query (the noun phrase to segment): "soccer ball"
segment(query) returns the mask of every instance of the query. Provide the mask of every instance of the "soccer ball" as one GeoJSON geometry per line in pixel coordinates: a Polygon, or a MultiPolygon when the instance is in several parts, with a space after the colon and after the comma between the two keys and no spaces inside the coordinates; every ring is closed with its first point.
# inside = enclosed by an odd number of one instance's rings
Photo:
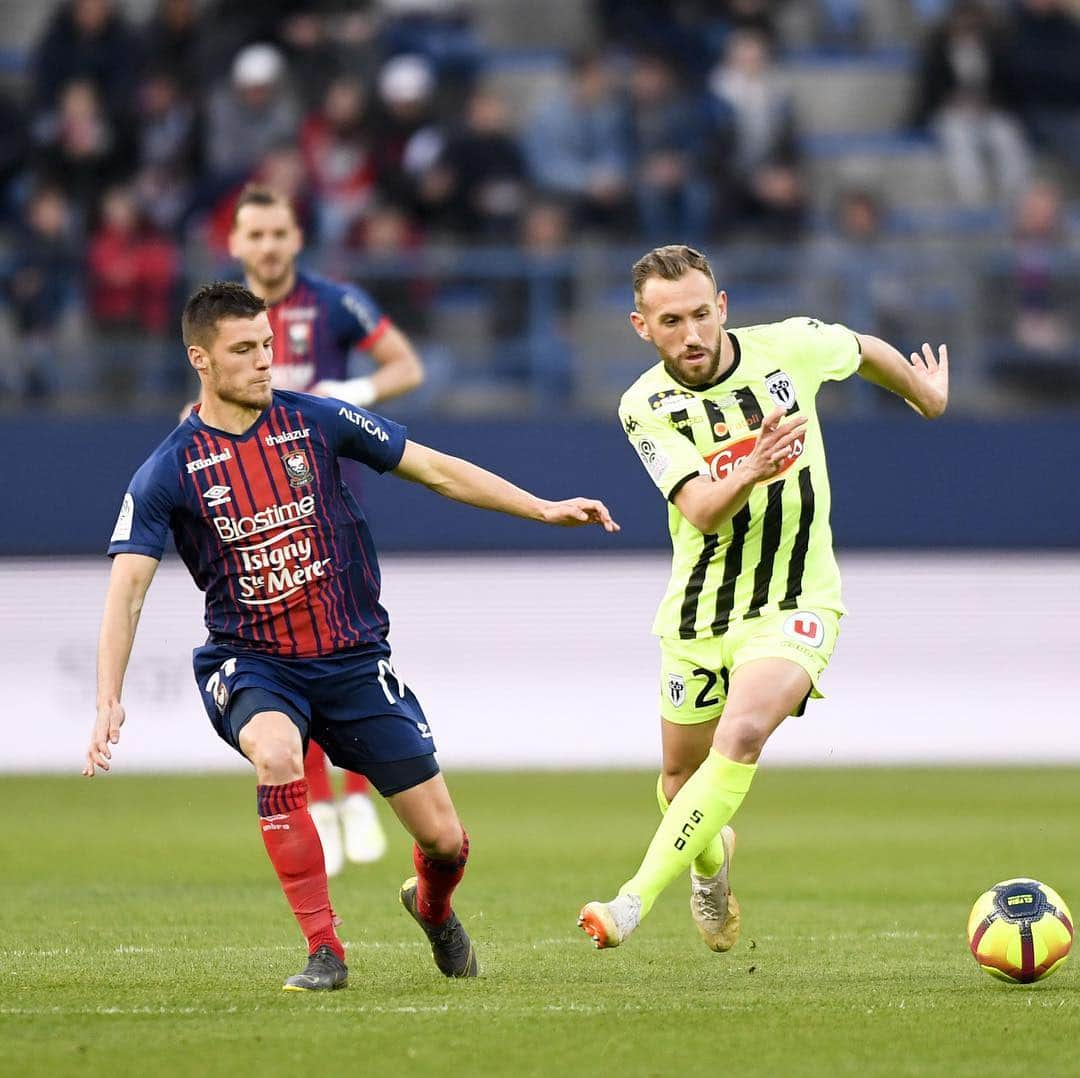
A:
{"type": "Polygon", "coordinates": [[[1067,958],[1072,945],[1073,927],[1071,915],[1065,903],[1053,889],[1035,880],[1019,878],[999,883],[979,897],[975,903],[968,920],[968,937],[971,950],[980,967],[992,976],[1013,983],[1028,984],[1047,976],[1059,968],[1067,958]]]}

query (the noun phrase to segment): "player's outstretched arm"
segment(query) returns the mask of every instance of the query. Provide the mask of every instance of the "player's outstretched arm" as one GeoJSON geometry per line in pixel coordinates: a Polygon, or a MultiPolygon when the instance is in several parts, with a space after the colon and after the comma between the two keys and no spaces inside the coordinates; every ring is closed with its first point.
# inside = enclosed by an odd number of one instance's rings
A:
{"type": "Polygon", "coordinates": [[[344,380],[321,380],[311,391],[318,395],[338,398],[359,407],[369,407],[375,403],[403,395],[421,385],[425,374],[423,362],[406,335],[391,325],[367,353],[378,367],[372,374],[344,380]]]}
{"type": "Polygon", "coordinates": [[[498,476],[467,461],[441,453],[412,441],[407,441],[404,453],[395,471],[400,477],[419,483],[448,498],[467,504],[549,524],[570,527],[597,523],[611,533],[620,531],[603,502],[582,497],[553,502],[541,499],[498,476]]]}
{"type": "Polygon", "coordinates": [[[923,344],[921,353],[912,353],[909,363],[896,348],[883,340],[869,335],[857,334],[861,351],[860,376],[903,397],[911,407],[926,418],[933,419],[943,414],[948,404],[948,352],[946,344],[940,345],[937,354],[927,342],[923,344]]]}
{"type": "Polygon", "coordinates": [[[745,505],[755,485],[777,475],[786,459],[801,450],[801,443],[807,419],[800,416],[783,423],[784,410],[777,408],[765,418],[753,450],[724,478],[715,480],[708,476],[698,476],[685,483],[674,496],[674,504],[688,521],[704,534],[713,534],[745,505]]]}
{"type": "Polygon", "coordinates": [[[155,558],[139,554],[123,553],[114,558],[99,636],[98,663],[97,714],[81,774],[93,778],[96,769],[110,771],[111,745],[117,743],[125,715],[120,702],[123,681],[144,599],[159,563],[155,558]]]}

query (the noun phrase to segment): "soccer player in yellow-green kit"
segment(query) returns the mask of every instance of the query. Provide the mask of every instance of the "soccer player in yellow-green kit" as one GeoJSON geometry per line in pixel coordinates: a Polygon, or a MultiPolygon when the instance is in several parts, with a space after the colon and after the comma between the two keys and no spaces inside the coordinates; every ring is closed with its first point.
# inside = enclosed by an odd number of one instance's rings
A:
{"type": "Polygon", "coordinates": [[[948,350],[927,345],[909,360],[882,339],[805,317],[733,330],[726,329],[727,296],[717,289],[707,258],[689,247],[672,245],[652,250],[634,265],[632,327],[657,350],[660,359],[622,396],[620,416],[625,432],[667,504],[674,555],[671,579],[652,628],[661,639],[660,703],[663,763],[656,793],[664,817],[637,871],[610,902],[588,902],[578,922],[599,948],[619,946],[638,927],[663,889],[689,868],[692,916],[706,944],[714,951],[728,951],[738,939],[740,915],[728,878],[736,838],[730,823],[750,788],[764,744],[786,717],[801,715],[832,655],[843,608],[829,522],[830,498],[823,442],[814,402],[821,383],[857,374],[900,395],[927,419],[942,415],[948,398],[948,350]]]}

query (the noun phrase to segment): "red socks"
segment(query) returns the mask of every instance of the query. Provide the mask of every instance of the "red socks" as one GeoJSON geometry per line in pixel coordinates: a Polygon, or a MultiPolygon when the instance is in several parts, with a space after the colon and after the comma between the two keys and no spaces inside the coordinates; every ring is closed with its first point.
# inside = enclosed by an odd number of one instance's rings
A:
{"type": "Polygon", "coordinates": [[[362,774],[345,771],[344,776],[344,794],[347,796],[357,794],[364,795],[368,795],[370,787],[367,778],[362,774]]]}
{"type": "Polygon", "coordinates": [[[446,921],[451,913],[450,897],[463,876],[469,852],[469,837],[463,830],[461,851],[451,860],[437,860],[429,857],[414,843],[413,858],[418,880],[417,901],[417,910],[421,918],[430,924],[439,925],[446,921]]]}
{"type": "Polygon", "coordinates": [[[304,779],[281,785],[261,785],[257,787],[260,825],[265,846],[290,906],[308,943],[309,953],[314,953],[320,946],[327,945],[344,961],[344,949],[334,929],[334,916],[329,899],[322,847],[308,808],[308,784],[304,779]]]}
{"type": "MultiPolygon", "coordinates": [[[[308,784],[309,798],[311,802],[333,801],[334,797],[329,774],[327,757],[323,749],[313,740],[309,740],[309,745],[304,761],[305,778],[308,784]]],[[[346,796],[353,794],[368,795],[370,788],[369,782],[364,775],[346,771],[344,775],[344,792],[346,796]]]]}
{"type": "Polygon", "coordinates": [[[313,740],[309,740],[308,748],[304,760],[304,777],[307,783],[309,799],[312,803],[333,800],[333,794],[329,778],[326,755],[323,749],[313,740]]]}

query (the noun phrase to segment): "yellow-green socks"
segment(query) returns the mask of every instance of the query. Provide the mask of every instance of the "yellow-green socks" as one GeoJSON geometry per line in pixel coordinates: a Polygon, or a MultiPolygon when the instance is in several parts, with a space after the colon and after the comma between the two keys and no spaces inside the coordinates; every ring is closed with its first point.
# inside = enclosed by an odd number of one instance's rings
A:
{"type": "Polygon", "coordinates": [[[654,836],[637,873],[620,888],[619,894],[637,894],[642,900],[641,917],[646,915],[661,892],[690,866],[734,815],[748,791],[757,768],[755,764],[742,764],[731,760],[711,749],[708,756],[675,797],[654,836]]]}
{"type": "MultiPolygon", "coordinates": [[[[691,867],[695,875],[704,878],[715,876],[720,870],[724,863],[725,853],[721,836],[718,832],[698,857],[694,859],[691,867]]],[[[662,817],[669,810],[669,802],[664,791],[662,774],[657,781],[656,794],[662,817]]]]}

